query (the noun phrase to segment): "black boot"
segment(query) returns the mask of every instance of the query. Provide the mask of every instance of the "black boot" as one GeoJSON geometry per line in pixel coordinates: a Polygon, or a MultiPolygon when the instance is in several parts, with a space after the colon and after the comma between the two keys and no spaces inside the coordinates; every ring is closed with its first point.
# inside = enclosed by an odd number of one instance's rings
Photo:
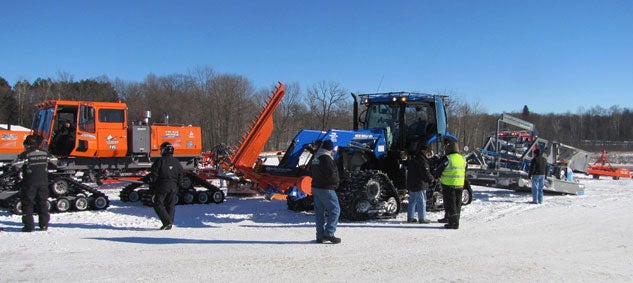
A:
{"type": "Polygon", "coordinates": [[[454,214],[454,219],[453,224],[455,228],[453,229],[458,229],[459,227],[460,218],[460,214],[456,214],[455,216],[454,214]]]}
{"type": "Polygon", "coordinates": [[[21,231],[24,232],[30,232],[34,231],[34,224],[33,215],[28,213],[23,215],[22,216],[22,221],[24,225],[24,226],[21,231]]]}
{"type": "Polygon", "coordinates": [[[458,215],[453,215],[449,217],[448,222],[448,223],[443,226],[447,229],[458,229],[459,227],[459,222],[458,215]]]}
{"type": "Polygon", "coordinates": [[[448,223],[444,225],[444,228],[447,229],[458,229],[458,226],[455,225],[455,217],[453,216],[451,216],[447,218],[448,223]]]}

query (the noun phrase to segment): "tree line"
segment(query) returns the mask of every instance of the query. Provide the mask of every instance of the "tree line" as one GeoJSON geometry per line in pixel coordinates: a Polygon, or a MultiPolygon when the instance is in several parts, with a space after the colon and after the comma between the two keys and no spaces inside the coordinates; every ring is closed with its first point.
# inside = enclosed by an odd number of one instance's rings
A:
{"type": "MultiPolygon", "coordinates": [[[[258,89],[245,77],[238,75],[216,73],[212,68],[202,67],[185,74],[176,74],[164,76],[148,75],[143,82],[132,82],[104,77],[75,81],[68,75],[62,75],[59,79],[39,78],[32,82],[19,81],[12,86],[0,76],[0,123],[9,123],[30,128],[35,109],[34,104],[52,99],[94,101],[125,101],[128,106],[128,117],[130,121],[141,121],[144,111],[152,111],[151,122],[165,123],[165,113],[169,118],[168,123],[201,126],[203,134],[203,149],[208,150],[218,145],[236,146],[256,117],[277,83],[258,89]]],[[[286,83],[286,94],[274,114],[275,129],[265,150],[285,150],[295,135],[300,129],[326,130],[331,128],[352,129],[352,95],[340,83],[333,81],[319,81],[303,89],[298,82],[286,83]]],[[[540,136],[590,151],[609,150],[633,150],[633,113],[631,109],[614,106],[608,109],[597,106],[587,109],[579,109],[576,113],[550,114],[530,113],[527,105],[523,105],[523,111],[509,114],[535,124],[540,136]]],[[[459,137],[460,143],[472,149],[481,147],[486,137],[494,133],[500,114],[488,114],[479,101],[469,103],[449,93],[435,93],[450,96],[447,109],[450,132],[459,137]]]]}

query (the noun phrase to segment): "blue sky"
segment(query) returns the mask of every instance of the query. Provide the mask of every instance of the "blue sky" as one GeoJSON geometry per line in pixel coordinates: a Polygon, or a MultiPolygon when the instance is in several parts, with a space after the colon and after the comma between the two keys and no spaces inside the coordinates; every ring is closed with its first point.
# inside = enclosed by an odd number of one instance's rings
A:
{"type": "Polygon", "coordinates": [[[76,81],[105,75],[112,79],[140,82],[150,73],[155,75],[186,74],[200,67],[211,67],[218,73],[243,75],[258,88],[270,88],[276,81],[297,82],[305,89],[318,81],[336,81],[351,92],[418,91],[432,93],[442,92],[471,103],[477,101],[487,113],[520,111],[525,104],[535,113],[573,113],[597,106],[633,108],[633,1],[536,0],[374,1],[241,1],[11,1],[3,1],[0,22],[0,75],[12,85],[19,80],[34,81],[37,77],[59,79],[61,74],[69,74],[76,81]]]}

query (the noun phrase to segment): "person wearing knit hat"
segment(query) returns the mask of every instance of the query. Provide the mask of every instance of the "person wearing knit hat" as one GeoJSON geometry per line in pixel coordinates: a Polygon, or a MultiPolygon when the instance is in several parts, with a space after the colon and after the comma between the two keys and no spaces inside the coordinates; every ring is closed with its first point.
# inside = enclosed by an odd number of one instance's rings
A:
{"type": "Polygon", "coordinates": [[[324,149],[330,151],[332,151],[334,147],[332,142],[331,140],[327,140],[323,142],[322,147],[324,149]]]}
{"type": "Polygon", "coordinates": [[[427,156],[429,152],[429,148],[425,145],[413,146],[415,148],[409,155],[407,159],[407,188],[409,196],[409,201],[407,211],[407,223],[414,223],[427,224],[431,222],[426,217],[426,193],[431,184],[435,181],[433,176],[430,172],[430,163],[427,156]],[[419,220],[415,218],[415,213],[417,212],[419,220]]]}
{"type": "Polygon", "coordinates": [[[342,240],[334,235],[336,231],[340,212],[340,207],[337,195],[335,190],[338,188],[340,180],[337,166],[333,158],[332,153],[334,146],[332,140],[324,140],[311,162],[310,171],[312,179],[312,193],[314,201],[314,206],[316,229],[316,243],[330,242],[334,244],[339,244],[342,240]]]}
{"type": "Polygon", "coordinates": [[[543,191],[547,169],[548,164],[546,158],[542,156],[540,148],[535,148],[533,151],[534,156],[530,163],[528,178],[531,178],[532,186],[532,203],[537,204],[541,204],[543,201],[543,191]]]}

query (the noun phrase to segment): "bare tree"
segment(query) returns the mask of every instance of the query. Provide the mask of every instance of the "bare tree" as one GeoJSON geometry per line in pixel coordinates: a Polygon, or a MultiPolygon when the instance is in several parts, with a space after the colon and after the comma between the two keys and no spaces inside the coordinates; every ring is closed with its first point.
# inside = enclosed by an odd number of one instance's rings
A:
{"type": "MultiPolygon", "coordinates": [[[[285,84],[285,94],[278,107],[273,115],[274,119],[274,131],[271,139],[269,143],[269,149],[273,149],[275,150],[288,148],[291,140],[298,131],[301,123],[297,123],[297,121],[300,117],[301,113],[306,113],[307,109],[301,102],[301,92],[299,83],[293,83],[285,84]]],[[[262,91],[267,97],[270,92],[276,85],[262,91]]]]}
{"type": "Polygon", "coordinates": [[[330,123],[334,112],[345,106],[344,104],[347,97],[347,90],[341,87],[339,83],[331,81],[328,82],[320,81],[308,89],[307,96],[307,103],[314,112],[316,118],[319,122],[318,126],[321,130],[325,130],[330,123]]]}

